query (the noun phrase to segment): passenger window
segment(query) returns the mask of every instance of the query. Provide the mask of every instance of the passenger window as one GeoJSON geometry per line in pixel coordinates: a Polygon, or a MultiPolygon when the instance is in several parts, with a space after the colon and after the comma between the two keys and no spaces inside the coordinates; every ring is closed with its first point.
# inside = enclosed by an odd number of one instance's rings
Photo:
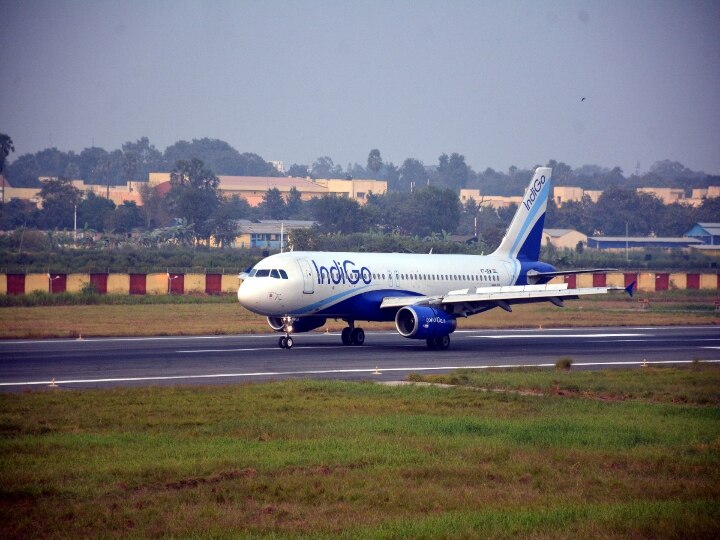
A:
{"type": "Polygon", "coordinates": [[[270,274],[270,270],[266,269],[264,270],[258,270],[256,274],[256,277],[268,277],[270,274]]]}
{"type": "Polygon", "coordinates": [[[281,269],[280,268],[279,272],[282,279],[288,279],[288,276],[285,270],[281,269]]]}

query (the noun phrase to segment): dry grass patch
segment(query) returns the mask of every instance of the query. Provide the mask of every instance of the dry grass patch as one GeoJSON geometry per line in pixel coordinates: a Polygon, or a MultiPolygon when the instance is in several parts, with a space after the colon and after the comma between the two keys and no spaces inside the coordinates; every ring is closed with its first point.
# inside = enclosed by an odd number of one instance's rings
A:
{"type": "MultiPolygon", "coordinates": [[[[33,307],[0,307],[0,338],[20,338],[102,336],[198,335],[250,333],[267,333],[272,332],[263,317],[250,313],[235,302],[218,301],[214,298],[212,302],[188,303],[68,305],[33,307]]],[[[457,321],[460,329],[491,328],[536,328],[598,326],[631,326],[720,324],[720,315],[714,311],[714,295],[691,291],[681,295],[677,292],[654,296],[649,310],[641,309],[636,301],[617,294],[611,299],[593,299],[569,302],[563,310],[547,304],[522,305],[514,307],[512,314],[499,310],[457,321]]],[[[344,322],[331,319],[317,331],[338,332],[345,326],[344,322]]],[[[394,323],[362,323],[366,330],[394,330],[394,323]]]]}

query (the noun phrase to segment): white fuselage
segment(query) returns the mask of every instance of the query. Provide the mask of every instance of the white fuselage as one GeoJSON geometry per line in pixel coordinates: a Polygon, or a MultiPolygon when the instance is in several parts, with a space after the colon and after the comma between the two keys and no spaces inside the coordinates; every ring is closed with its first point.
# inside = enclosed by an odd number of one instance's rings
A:
{"type": "Polygon", "coordinates": [[[490,256],[424,254],[320,252],[289,252],[270,256],[257,264],[239,287],[238,298],[242,305],[253,312],[269,316],[289,316],[300,317],[312,315],[363,320],[391,320],[395,313],[378,309],[383,297],[444,295],[449,291],[477,287],[497,287],[515,284],[520,268],[518,261],[490,256]]]}

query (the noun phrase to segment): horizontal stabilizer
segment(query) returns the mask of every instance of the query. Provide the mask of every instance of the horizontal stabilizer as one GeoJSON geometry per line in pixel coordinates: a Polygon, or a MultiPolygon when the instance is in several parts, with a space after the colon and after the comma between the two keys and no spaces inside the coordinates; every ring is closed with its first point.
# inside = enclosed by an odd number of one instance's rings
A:
{"type": "Polygon", "coordinates": [[[634,281],[631,283],[624,289],[627,294],[632,298],[634,295],[634,291],[636,287],[637,281],[634,281]]]}

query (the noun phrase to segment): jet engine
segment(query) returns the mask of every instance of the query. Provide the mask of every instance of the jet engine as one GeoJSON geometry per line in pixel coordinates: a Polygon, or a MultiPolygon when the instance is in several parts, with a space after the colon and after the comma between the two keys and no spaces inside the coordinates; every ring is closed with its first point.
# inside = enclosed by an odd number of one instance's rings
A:
{"type": "Polygon", "coordinates": [[[413,339],[428,339],[437,338],[448,335],[455,331],[457,323],[455,317],[443,310],[427,306],[405,306],[398,311],[395,318],[396,327],[398,331],[402,336],[413,339]]]}
{"type": "MultiPolygon", "coordinates": [[[[291,324],[292,328],[289,332],[298,333],[308,332],[321,326],[326,323],[326,318],[318,317],[305,317],[296,319],[291,324]]],[[[284,332],[285,330],[282,317],[267,317],[267,322],[272,329],[278,332],[284,332]]]]}

